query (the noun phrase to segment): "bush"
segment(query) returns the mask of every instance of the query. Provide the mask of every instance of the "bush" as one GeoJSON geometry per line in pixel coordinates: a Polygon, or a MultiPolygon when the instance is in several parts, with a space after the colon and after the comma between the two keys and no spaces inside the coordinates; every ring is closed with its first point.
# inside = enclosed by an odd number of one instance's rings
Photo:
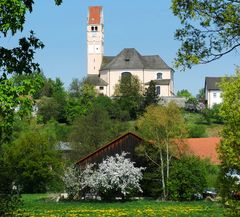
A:
{"type": "Polygon", "coordinates": [[[202,161],[197,158],[193,156],[184,156],[180,158],[180,159],[173,162],[170,172],[170,177],[168,183],[169,195],[169,199],[176,200],[184,201],[185,200],[190,200],[192,199],[194,194],[198,193],[202,193],[204,189],[207,185],[206,178],[206,169],[203,164],[202,161]]]}
{"type": "Polygon", "coordinates": [[[191,112],[200,112],[204,110],[205,108],[205,107],[204,103],[198,101],[196,98],[192,97],[188,99],[185,105],[185,110],[191,112]]]}
{"type": "Polygon", "coordinates": [[[20,199],[20,195],[18,193],[12,192],[9,194],[1,194],[0,197],[0,216],[13,216],[13,212],[22,204],[22,201],[20,199]]]}
{"type": "Polygon", "coordinates": [[[113,157],[109,157],[101,163],[99,164],[97,169],[94,169],[94,165],[88,165],[85,170],[81,171],[79,168],[73,169],[68,169],[65,174],[63,179],[66,186],[66,190],[71,197],[72,198],[78,198],[85,195],[87,193],[97,196],[101,196],[102,199],[106,200],[110,200],[116,197],[121,197],[124,199],[134,191],[142,191],[140,187],[140,181],[142,178],[142,172],[143,168],[139,168],[135,167],[133,162],[126,158],[126,153],[122,153],[121,155],[115,154],[117,155],[113,157]]]}
{"type": "Polygon", "coordinates": [[[206,135],[206,129],[205,127],[201,125],[192,124],[188,126],[188,131],[190,139],[191,138],[198,138],[205,137],[206,135]]]}
{"type": "Polygon", "coordinates": [[[212,107],[211,112],[212,110],[212,118],[213,118],[215,122],[220,124],[223,123],[223,119],[221,115],[220,116],[220,112],[221,104],[216,104],[212,107]]]}
{"type": "Polygon", "coordinates": [[[19,138],[15,140],[12,144],[5,148],[4,159],[5,163],[9,165],[9,169],[12,175],[17,186],[20,186],[22,193],[44,193],[52,189],[49,188],[51,187],[55,188],[56,183],[60,183],[61,163],[57,151],[55,148],[55,144],[52,144],[49,140],[50,136],[44,133],[38,129],[32,129],[32,131],[27,131],[20,134],[19,138]]]}
{"type": "Polygon", "coordinates": [[[20,196],[18,193],[18,191],[13,189],[13,177],[9,174],[11,174],[9,167],[9,165],[5,163],[1,155],[0,158],[0,216],[11,216],[14,211],[18,208],[21,203],[20,196]]]}

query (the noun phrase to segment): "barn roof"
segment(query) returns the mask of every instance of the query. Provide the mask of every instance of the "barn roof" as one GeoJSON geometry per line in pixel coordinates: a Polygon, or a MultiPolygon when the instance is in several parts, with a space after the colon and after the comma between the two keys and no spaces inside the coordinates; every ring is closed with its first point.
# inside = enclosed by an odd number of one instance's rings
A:
{"type": "Polygon", "coordinates": [[[124,134],[110,142],[93,152],[88,155],[85,157],[84,157],[75,163],[79,165],[84,164],[91,161],[91,159],[95,158],[97,154],[98,155],[101,152],[105,151],[110,148],[112,147],[110,146],[115,146],[120,144],[119,141],[123,140],[125,138],[130,136],[133,137],[139,141],[143,141],[143,139],[137,135],[131,132],[128,132],[124,134]]]}

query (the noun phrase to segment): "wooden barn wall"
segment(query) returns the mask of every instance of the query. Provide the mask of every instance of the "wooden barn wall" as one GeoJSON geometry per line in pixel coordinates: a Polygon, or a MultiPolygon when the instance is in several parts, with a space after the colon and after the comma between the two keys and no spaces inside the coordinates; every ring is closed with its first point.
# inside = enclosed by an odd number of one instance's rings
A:
{"type": "Polygon", "coordinates": [[[96,164],[100,163],[109,156],[113,156],[117,154],[121,154],[123,151],[129,154],[126,156],[132,160],[132,161],[136,162],[137,160],[136,153],[135,155],[135,150],[136,146],[140,144],[142,141],[141,139],[134,136],[130,134],[113,142],[105,148],[101,149],[81,162],[77,163],[82,167],[84,167],[88,164],[92,163],[96,163],[96,164]]]}

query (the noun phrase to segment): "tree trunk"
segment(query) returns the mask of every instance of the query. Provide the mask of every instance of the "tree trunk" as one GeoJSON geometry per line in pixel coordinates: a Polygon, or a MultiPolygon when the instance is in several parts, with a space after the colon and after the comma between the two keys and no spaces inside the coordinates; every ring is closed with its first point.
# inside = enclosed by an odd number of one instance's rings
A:
{"type": "MultiPolygon", "coordinates": [[[[169,177],[169,170],[170,166],[169,151],[169,144],[167,140],[166,145],[166,183],[168,181],[169,177]]],[[[168,189],[166,189],[166,198],[168,194],[168,189]]]]}
{"type": "Polygon", "coordinates": [[[164,167],[164,163],[162,150],[160,150],[160,154],[161,168],[161,172],[162,180],[161,178],[162,182],[163,194],[163,198],[165,201],[166,197],[166,189],[165,182],[164,167]]]}

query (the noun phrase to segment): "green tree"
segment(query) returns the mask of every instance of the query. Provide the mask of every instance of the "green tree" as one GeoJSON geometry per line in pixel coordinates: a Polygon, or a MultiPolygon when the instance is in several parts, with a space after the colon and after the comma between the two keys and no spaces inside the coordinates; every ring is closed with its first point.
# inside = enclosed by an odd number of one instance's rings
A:
{"type": "Polygon", "coordinates": [[[196,96],[196,99],[200,102],[205,102],[205,89],[203,88],[201,88],[196,96]]]}
{"type": "Polygon", "coordinates": [[[68,122],[72,123],[74,120],[82,116],[87,115],[93,106],[93,103],[95,99],[97,94],[94,86],[84,81],[80,82],[82,83],[77,82],[77,90],[76,87],[76,80],[72,80],[74,81],[71,84],[71,86],[69,94],[67,101],[66,109],[66,113],[68,122]],[[73,90],[73,86],[75,86],[74,88],[73,90]]]}
{"type": "Polygon", "coordinates": [[[141,116],[137,122],[137,126],[140,132],[146,140],[152,141],[151,147],[147,144],[142,146],[140,152],[144,153],[147,158],[154,164],[157,166],[157,170],[160,174],[161,178],[162,191],[163,191],[162,195],[165,200],[167,197],[167,184],[169,177],[170,165],[172,157],[178,152],[178,145],[177,145],[186,134],[184,119],[180,110],[175,103],[170,103],[166,106],[160,106],[152,105],[148,107],[146,113],[144,113],[142,117],[141,116]]]}
{"type": "Polygon", "coordinates": [[[175,38],[181,42],[181,46],[177,53],[177,57],[174,64],[178,67],[182,65],[183,69],[190,68],[195,64],[202,64],[211,62],[220,58],[224,55],[237,49],[240,45],[240,33],[239,21],[240,5],[239,1],[233,0],[172,0],[172,8],[173,14],[179,18],[183,28],[175,30],[175,38]]]}
{"type": "MultiPolygon", "coordinates": [[[[31,30],[30,36],[19,39],[19,46],[11,49],[1,46],[0,47],[0,102],[1,106],[0,115],[0,166],[1,178],[0,182],[5,184],[0,186],[0,214],[2,215],[13,210],[14,206],[11,194],[11,182],[9,179],[9,170],[2,160],[3,154],[2,146],[4,143],[8,143],[12,132],[12,127],[14,123],[15,108],[20,107],[27,111],[31,110],[32,106],[31,97],[33,93],[25,90],[29,90],[25,85],[29,86],[29,82],[26,81],[24,85],[18,86],[14,86],[13,81],[10,77],[13,75],[30,74],[34,71],[39,71],[39,65],[34,62],[34,54],[36,49],[43,48],[43,43],[35,37],[33,32],[31,30]],[[26,106],[22,106],[23,103],[26,106]]],[[[0,18],[1,22],[0,29],[0,38],[6,38],[10,34],[15,35],[18,31],[22,31],[24,25],[26,12],[27,13],[32,11],[34,0],[0,0],[0,18]]],[[[56,4],[60,4],[62,0],[55,0],[56,4]]],[[[32,87],[31,90],[35,90],[32,87]]]]}
{"type": "Polygon", "coordinates": [[[82,86],[84,82],[85,81],[80,81],[80,80],[76,78],[77,79],[73,79],[70,85],[69,90],[69,95],[73,97],[79,97],[81,94],[82,90],[82,86]]]}
{"type": "Polygon", "coordinates": [[[126,130],[126,125],[121,123],[116,120],[111,120],[106,110],[100,106],[95,105],[91,110],[86,116],[82,116],[73,122],[72,130],[70,134],[70,141],[72,142],[75,153],[73,153],[78,155],[73,157],[78,159],[95,150],[105,143],[118,136],[126,130]]]}
{"type": "Polygon", "coordinates": [[[239,208],[240,206],[240,201],[233,198],[233,192],[240,192],[240,187],[239,183],[230,176],[225,175],[234,171],[238,174],[240,174],[240,119],[240,82],[240,72],[238,68],[235,75],[229,80],[225,79],[220,83],[220,87],[221,87],[223,91],[222,95],[223,99],[223,104],[222,102],[220,113],[223,118],[224,126],[221,135],[222,138],[219,149],[219,155],[221,162],[221,176],[220,176],[223,201],[228,203],[234,215],[239,216],[240,214],[239,208]]]}
{"type": "Polygon", "coordinates": [[[188,91],[189,90],[184,89],[182,90],[181,90],[177,92],[177,96],[181,97],[185,97],[187,99],[193,98],[192,94],[188,91]]]}
{"type": "Polygon", "coordinates": [[[179,201],[191,200],[193,199],[193,195],[197,193],[202,193],[205,187],[207,187],[207,182],[206,178],[207,176],[207,172],[203,162],[199,159],[197,157],[191,156],[182,156],[180,159],[174,160],[171,166],[170,175],[169,181],[168,182],[169,198],[173,200],[181,200],[179,201]]]}
{"type": "Polygon", "coordinates": [[[107,111],[110,118],[114,120],[117,120],[124,121],[124,112],[122,112],[119,104],[114,100],[109,97],[103,95],[99,95],[94,99],[93,104],[93,106],[101,107],[103,109],[107,111]]]}
{"type": "Polygon", "coordinates": [[[12,145],[5,148],[4,157],[5,164],[9,164],[10,171],[14,179],[15,184],[21,188],[23,193],[35,193],[46,192],[50,187],[53,182],[55,184],[60,181],[60,175],[61,163],[58,157],[56,147],[56,142],[52,136],[50,139],[50,135],[42,131],[36,127],[31,127],[30,130],[21,133],[18,139],[15,140],[12,145]]]}
{"type": "Polygon", "coordinates": [[[144,94],[143,107],[144,109],[150,105],[153,104],[157,104],[159,99],[159,97],[156,91],[156,83],[152,80],[151,80],[148,88],[147,88],[145,93],[144,94]]]}
{"type": "Polygon", "coordinates": [[[45,123],[50,120],[52,119],[56,120],[61,123],[65,123],[67,122],[66,117],[66,115],[67,94],[64,88],[62,81],[58,78],[54,81],[50,79],[46,81],[41,93],[44,93],[48,96],[42,96],[37,102],[38,112],[37,112],[40,117],[41,117],[43,122],[45,123]]]}
{"type": "Polygon", "coordinates": [[[141,85],[138,77],[136,76],[132,76],[131,74],[122,76],[121,79],[115,88],[115,96],[117,97],[117,101],[119,104],[122,110],[127,111],[129,114],[131,119],[136,119],[138,113],[140,109],[140,107],[142,100],[142,94],[141,85]]]}
{"type": "Polygon", "coordinates": [[[50,79],[52,78],[47,78],[43,75],[42,75],[44,82],[44,83],[41,89],[37,92],[36,97],[36,99],[39,99],[44,96],[48,97],[52,97],[53,95],[53,90],[54,80],[50,79]]]}

